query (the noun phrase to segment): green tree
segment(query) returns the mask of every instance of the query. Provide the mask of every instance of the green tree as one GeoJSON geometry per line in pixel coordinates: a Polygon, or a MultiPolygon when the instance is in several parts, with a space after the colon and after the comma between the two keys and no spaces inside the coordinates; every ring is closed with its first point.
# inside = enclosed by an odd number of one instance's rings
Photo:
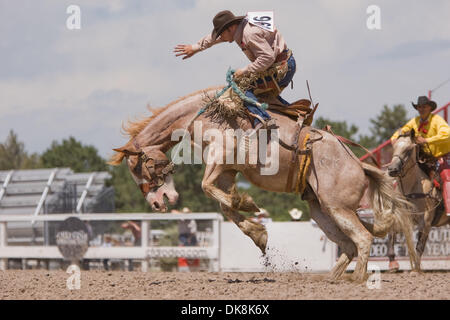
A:
{"type": "Polygon", "coordinates": [[[330,125],[332,130],[335,134],[346,138],[351,140],[356,141],[356,137],[355,136],[358,131],[358,127],[352,124],[353,125],[348,125],[346,121],[333,121],[329,119],[323,117],[319,117],[315,120],[314,125],[314,127],[321,129],[323,129],[326,125],[330,125]]]}
{"type": "MultiPolygon", "coordinates": [[[[370,137],[360,135],[359,139],[355,136],[358,132],[358,127],[353,124],[349,125],[346,121],[333,121],[323,117],[318,117],[314,123],[314,126],[318,128],[323,129],[326,125],[330,125],[332,130],[336,135],[341,136],[350,140],[358,143],[367,148],[371,148],[373,146],[373,142],[370,137]]],[[[354,146],[348,145],[348,146],[357,157],[360,157],[366,153],[363,149],[354,146]]]]}
{"type": "Polygon", "coordinates": [[[386,105],[383,106],[383,109],[380,114],[373,119],[369,119],[372,125],[370,129],[372,136],[375,141],[377,145],[389,139],[395,131],[403,126],[408,120],[407,115],[407,111],[403,105],[398,104],[390,108],[386,105]]]}
{"type": "Polygon", "coordinates": [[[118,166],[108,166],[105,161],[98,153],[97,149],[93,146],[87,146],[78,141],[73,136],[68,139],[63,139],[61,143],[54,141],[51,145],[41,156],[44,167],[70,167],[74,172],[110,171],[112,177],[106,184],[114,187],[115,195],[115,207],[117,212],[149,212],[151,209],[132,177],[125,162],[118,166]]]}
{"type": "Polygon", "coordinates": [[[40,159],[39,155],[35,154],[29,156],[25,150],[24,143],[19,141],[17,134],[11,129],[10,132],[4,143],[0,144],[0,170],[21,169],[30,169],[37,168],[41,166],[40,159]]]}
{"type": "Polygon", "coordinates": [[[176,167],[176,172],[174,175],[174,180],[177,191],[179,194],[179,200],[175,208],[180,209],[186,206],[194,212],[221,212],[218,202],[206,196],[201,187],[201,183],[206,165],[197,165],[183,164],[176,167]]]}
{"type": "Polygon", "coordinates": [[[98,155],[97,149],[93,146],[85,146],[73,137],[69,137],[69,139],[63,139],[61,143],[53,141],[50,148],[47,149],[41,156],[43,166],[47,168],[56,167],[70,167],[75,172],[103,171],[107,169],[107,166],[104,159],[98,155]]]}
{"type": "Polygon", "coordinates": [[[376,137],[367,135],[360,135],[359,138],[359,144],[370,150],[371,149],[375,148],[378,145],[376,137]]]}

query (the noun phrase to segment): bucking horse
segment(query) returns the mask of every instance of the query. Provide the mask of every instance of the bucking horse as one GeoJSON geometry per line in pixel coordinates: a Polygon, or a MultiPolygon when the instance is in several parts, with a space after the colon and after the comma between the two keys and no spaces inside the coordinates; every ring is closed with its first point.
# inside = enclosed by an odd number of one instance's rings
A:
{"type": "MultiPolygon", "coordinates": [[[[222,118],[220,122],[214,120],[214,114],[198,112],[205,104],[205,96],[214,97],[221,88],[215,87],[193,93],[154,111],[153,115],[140,121],[130,122],[124,128],[130,137],[128,143],[117,149],[109,163],[118,166],[125,158],[131,174],[151,207],[155,211],[167,211],[165,196],[173,205],[178,197],[172,177],[173,164],[165,154],[180,142],[180,130],[184,133],[193,148],[209,149],[207,157],[201,157],[206,166],[201,186],[207,196],[218,201],[224,215],[236,224],[265,254],[268,237],[265,227],[240,213],[260,211],[250,196],[238,193],[236,185],[236,174],[240,173],[255,186],[271,192],[297,192],[308,202],[311,216],[327,236],[342,248],[342,253],[329,275],[330,280],[340,278],[353,258],[357,258],[357,263],[351,279],[360,282],[367,278],[367,264],[373,237],[384,237],[389,231],[396,230],[405,233],[412,266],[417,269],[417,259],[412,240],[412,225],[407,212],[409,203],[401,194],[394,190],[392,178],[377,168],[361,162],[350,150],[330,132],[319,130],[308,125],[301,127],[298,122],[278,112],[267,110],[276,124],[268,140],[266,154],[258,154],[258,161],[251,163],[250,156],[246,156],[244,161],[225,161],[232,158],[236,159],[240,149],[239,144],[227,142],[237,142],[232,132],[252,129],[252,121],[248,117],[222,118]],[[367,189],[374,213],[373,225],[360,220],[356,211],[367,189]],[[290,148],[286,141],[297,141],[298,148],[290,148]],[[269,174],[263,172],[277,165],[279,169],[269,174]]],[[[263,139],[258,135],[257,140],[263,139]]]]}

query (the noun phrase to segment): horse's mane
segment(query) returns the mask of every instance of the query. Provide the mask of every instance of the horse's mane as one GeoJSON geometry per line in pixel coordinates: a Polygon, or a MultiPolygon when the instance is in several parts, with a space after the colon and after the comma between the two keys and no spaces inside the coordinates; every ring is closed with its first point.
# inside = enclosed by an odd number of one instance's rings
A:
{"type": "Polygon", "coordinates": [[[158,115],[167,109],[170,105],[165,106],[160,108],[152,108],[151,106],[147,105],[147,109],[152,113],[151,116],[146,117],[132,121],[128,120],[126,124],[122,123],[122,129],[123,133],[128,135],[131,139],[137,136],[149,123],[152,120],[158,115]]]}
{"type": "Polygon", "coordinates": [[[216,86],[214,87],[210,87],[206,89],[199,90],[182,97],[170,103],[163,107],[154,109],[149,106],[147,107],[150,112],[152,112],[151,116],[139,120],[133,121],[128,121],[126,126],[122,125],[122,128],[125,133],[129,135],[131,139],[137,136],[148,124],[152,120],[158,115],[173,105],[183,100],[187,99],[200,93],[205,92],[216,89],[217,90],[223,87],[216,86]]]}
{"type": "MultiPolygon", "coordinates": [[[[173,105],[183,100],[187,99],[200,93],[205,92],[212,90],[218,90],[224,87],[222,86],[215,86],[205,89],[199,90],[182,97],[170,103],[163,107],[159,108],[153,108],[148,105],[147,109],[152,113],[151,116],[139,119],[132,121],[128,120],[126,124],[122,123],[122,130],[124,134],[129,135],[130,139],[128,143],[134,138],[157,116],[173,105]]],[[[116,151],[116,152],[111,158],[108,164],[113,165],[119,165],[122,161],[125,156],[125,153],[116,151]]]]}

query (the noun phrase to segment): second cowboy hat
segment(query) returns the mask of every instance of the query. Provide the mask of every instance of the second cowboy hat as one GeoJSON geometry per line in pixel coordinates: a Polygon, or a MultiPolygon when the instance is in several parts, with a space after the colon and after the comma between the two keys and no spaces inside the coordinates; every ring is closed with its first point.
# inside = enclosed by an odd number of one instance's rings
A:
{"type": "Polygon", "coordinates": [[[291,208],[293,209],[289,210],[289,213],[293,220],[300,220],[303,213],[302,211],[296,208],[291,208]]]}
{"type": "Polygon", "coordinates": [[[265,209],[264,208],[260,208],[260,211],[256,212],[254,212],[254,215],[258,217],[259,216],[263,216],[268,217],[270,216],[269,212],[265,209]]]}
{"type": "Polygon", "coordinates": [[[417,104],[415,104],[412,102],[411,102],[414,108],[417,109],[418,106],[427,105],[431,106],[432,108],[431,112],[432,111],[434,111],[437,107],[437,106],[436,102],[433,101],[428,99],[428,97],[424,96],[420,96],[419,95],[417,104]]]}
{"type": "Polygon", "coordinates": [[[227,10],[219,12],[213,19],[213,22],[214,28],[212,32],[212,36],[213,40],[216,40],[224,30],[234,23],[239,22],[245,18],[245,16],[235,16],[231,11],[227,10]]]}

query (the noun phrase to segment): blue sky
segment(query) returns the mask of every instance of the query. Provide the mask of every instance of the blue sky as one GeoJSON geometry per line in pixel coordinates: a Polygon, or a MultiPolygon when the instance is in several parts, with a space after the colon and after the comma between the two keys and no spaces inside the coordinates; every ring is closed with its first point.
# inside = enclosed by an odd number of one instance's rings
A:
{"type": "MultiPolygon", "coordinates": [[[[307,97],[305,81],[309,80],[314,100],[320,103],[317,115],[356,124],[362,133],[368,133],[369,119],[375,117],[385,105],[404,104],[409,108],[410,102],[450,77],[450,2],[446,0],[378,1],[353,0],[337,1],[328,0],[310,1],[213,1],[209,0],[165,1],[86,0],[80,1],[49,0],[33,1],[18,0],[14,1],[0,0],[0,141],[4,141],[10,129],[14,130],[30,152],[41,152],[50,146],[51,142],[72,136],[86,144],[93,144],[104,158],[111,154],[112,148],[122,145],[127,139],[120,134],[121,122],[148,114],[146,104],[158,107],[189,93],[210,86],[223,84],[227,67],[240,68],[249,62],[235,44],[221,44],[184,61],[173,56],[172,49],[178,43],[193,43],[212,30],[212,17],[219,11],[229,9],[239,16],[249,11],[274,10],[276,25],[295,54],[298,69],[294,79],[294,90],[286,89],[283,95],[288,101],[307,97]],[[71,3],[81,7],[81,30],[67,30],[66,25],[66,9],[71,3]],[[372,3],[381,8],[381,30],[370,31],[366,28],[367,8],[372,3]]],[[[433,97],[440,106],[450,101],[450,84],[438,90],[433,97]]]]}

